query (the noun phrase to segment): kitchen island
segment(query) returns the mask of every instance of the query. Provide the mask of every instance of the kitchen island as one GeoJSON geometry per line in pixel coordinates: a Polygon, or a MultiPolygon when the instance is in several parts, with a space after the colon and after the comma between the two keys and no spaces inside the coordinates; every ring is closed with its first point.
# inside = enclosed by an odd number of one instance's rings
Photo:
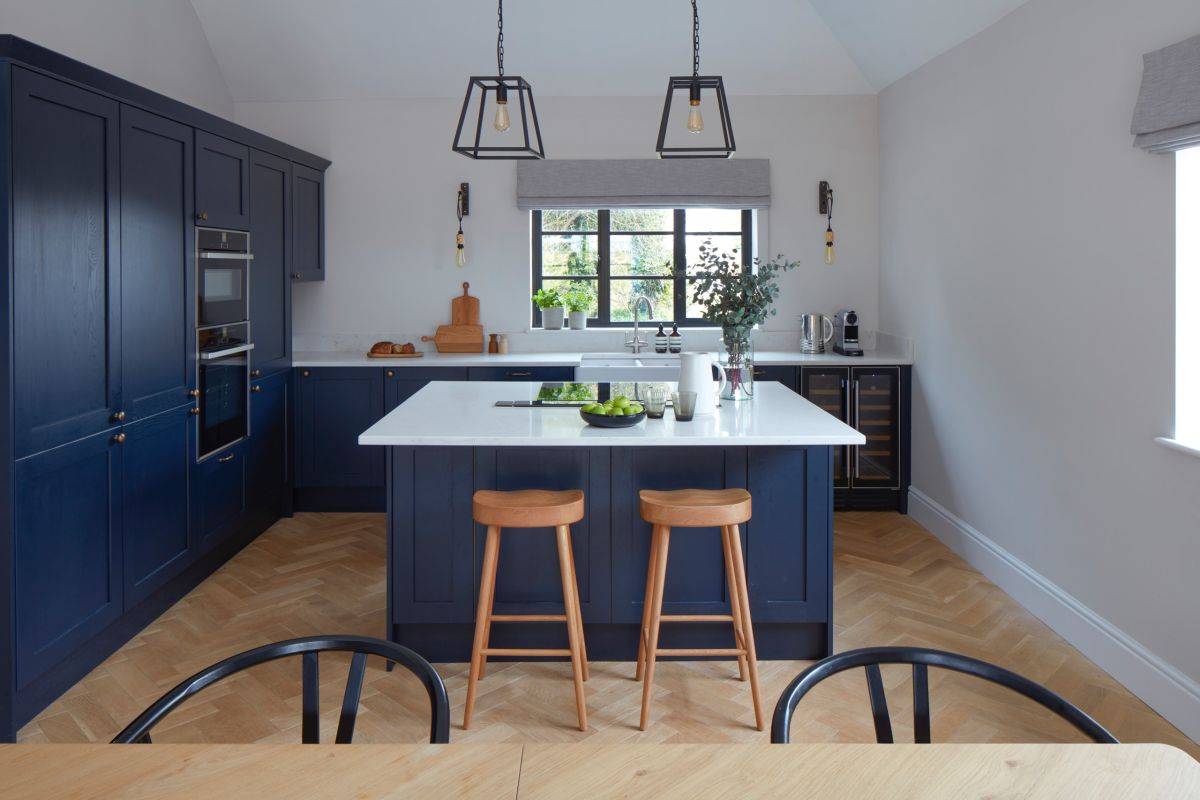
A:
{"type": "MultiPolygon", "coordinates": [[[[436,661],[469,661],[485,530],[471,519],[471,496],[476,489],[582,489],[586,496],[586,517],[571,528],[589,658],[596,660],[633,660],[636,656],[651,528],[638,516],[639,489],[745,488],[754,496],[753,519],[741,529],[759,658],[816,659],[832,651],[833,449],[863,443],[864,436],[778,383],[759,383],[753,401],[725,404],[715,413],[680,424],[671,415],[626,429],[588,428],[574,407],[498,408],[496,402],[537,399],[539,384],[449,381],[428,384],[359,436],[360,445],[386,447],[388,526],[388,637],[436,661]]],[[[494,605],[497,614],[544,614],[563,613],[555,540],[547,529],[504,532],[494,605]]],[[[683,532],[672,544],[663,611],[667,614],[729,614],[718,528],[683,532]]],[[[492,630],[495,647],[560,647],[565,634],[558,625],[498,625],[492,630]]],[[[663,626],[663,647],[727,647],[731,635],[727,623],[663,626]]]]}

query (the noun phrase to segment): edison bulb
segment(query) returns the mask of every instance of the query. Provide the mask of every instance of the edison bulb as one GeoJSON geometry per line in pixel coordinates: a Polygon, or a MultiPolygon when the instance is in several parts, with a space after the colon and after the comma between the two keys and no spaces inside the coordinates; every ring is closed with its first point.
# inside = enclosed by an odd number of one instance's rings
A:
{"type": "Polygon", "coordinates": [[[833,265],[835,261],[834,246],[834,235],[832,230],[827,230],[826,234],[825,253],[824,260],[826,265],[833,265]]]}
{"type": "Polygon", "coordinates": [[[704,125],[699,103],[694,101],[691,105],[687,121],[687,128],[689,132],[698,133],[703,131],[704,125]]]}
{"type": "Polygon", "coordinates": [[[456,250],[456,267],[465,267],[467,262],[467,258],[464,247],[460,245],[456,250]]]}
{"type": "Polygon", "coordinates": [[[501,132],[507,131],[510,126],[510,118],[506,102],[502,101],[497,103],[497,108],[494,120],[494,127],[496,131],[501,132]]]}

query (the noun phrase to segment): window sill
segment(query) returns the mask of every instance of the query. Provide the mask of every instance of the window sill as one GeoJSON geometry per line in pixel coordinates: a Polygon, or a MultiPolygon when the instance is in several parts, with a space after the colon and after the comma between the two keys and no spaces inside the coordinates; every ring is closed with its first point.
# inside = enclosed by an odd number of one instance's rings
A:
{"type": "Polygon", "coordinates": [[[1195,457],[1200,459],[1200,447],[1192,443],[1185,443],[1176,439],[1168,437],[1158,437],[1154,440],[1163,446],[1181,453],[1195,457]]]}
{"type": "MultiPolygon", "coordinates": [[[[609,326],[590,326],[581,330],[565,328],[554,330],[550,330],[540,327],[528,327],[525,332],[533,334],[557,334],[561,333],[580,334],[609,334],[618,332],[625,333],[632,333],[633,329],[632,324],[627,327],[609,326]]],[[[720,327],[698,326],[680,326],[681,331],[688,332],[720,332],[720,327]]],[[[648,330],[656,330],[658,323],[640,325],[639,332],[644,333],[648,330]]]]}

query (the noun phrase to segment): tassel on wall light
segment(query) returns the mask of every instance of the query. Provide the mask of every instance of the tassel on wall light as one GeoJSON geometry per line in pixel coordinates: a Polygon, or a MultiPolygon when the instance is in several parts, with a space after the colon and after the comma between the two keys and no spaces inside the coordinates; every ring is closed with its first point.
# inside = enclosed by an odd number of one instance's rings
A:
{"type": "Polygon", "coordinates": [[[825,247],[824,260],[827,265],[833,265],[835,261],[834,240],[834,232],[832,228],[833,192],[828,181],[820,181],[819,186],[819,213],[826,216],[827,224],[825,235],[825,247]]]}
{"type": "Polygon", "coordinates": [[[456,238],[456,266],[462,268],[468,263],[465,248],[465,239],[462,224],[463,217],[469,215],[469,183],[461,183],[457,195],[456,213],[458,221],[458,228],[456,238]]]}

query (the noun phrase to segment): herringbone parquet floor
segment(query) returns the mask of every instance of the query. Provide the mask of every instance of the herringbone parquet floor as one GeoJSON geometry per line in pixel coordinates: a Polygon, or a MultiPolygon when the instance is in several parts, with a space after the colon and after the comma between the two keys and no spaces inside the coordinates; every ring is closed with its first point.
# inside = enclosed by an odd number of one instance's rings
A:
{"type": "MultiPolygon", "coordinates": [[[[319,633],[385,634],[384,518],[378,514],[308,514],[280,522],[106,661],[19,732],[20,742],[105,741],[179,679],[227,655],[274,640],[319,633]]],[[[1199,748],[907,517],[891,513],[843,513],[836,520],[835,611],[837,650],[870,645],[911,644],[952,650],[998,663],[1043,683],[1088,711],[1123,741],[1166,741],[1200,757],[1199,748]]],[[[587,687],[590,731],[578,733],[567,663],[500,663],[491,665],[481,685],[471,732],[459,730],[467,678],[465,664],[439,665],[453,704],[452,741],[628,741],[715,742],[765,740],[754,728],[747,684],[736,681],[736,664],[664,662],[658,668],[651,726],[644,734],[637,730],[640,695],[630,664],[594,663],[587,687]]],[[[155,730],[155,742],[299,742],[299,662],[290,660],[262,666],[212,687],[177,710],[155,730]]],[[[981,682],[934,670],[930,671],[934,741],[1079,741],[1074,730],[1030,702],[981,682]]],[[[427,737],[427,701],[417,681],[399,670],[388,675],[374,660],[369,666],[355,742],[417,742],[427,737]]],[[[793,729],[794,741],[873,741],[863,673],[854,670],[823,683],[801,703],[793,729]]],[[[911,673],[903,667],[883,668],[898,741],[911,740],[911,673]]],[[[323,736],[332,736],[345,677],[345,661],[322,657],[323,736]]],[[[805,662],[763,662],[763,697],[769,707],[805,662]]]]}

